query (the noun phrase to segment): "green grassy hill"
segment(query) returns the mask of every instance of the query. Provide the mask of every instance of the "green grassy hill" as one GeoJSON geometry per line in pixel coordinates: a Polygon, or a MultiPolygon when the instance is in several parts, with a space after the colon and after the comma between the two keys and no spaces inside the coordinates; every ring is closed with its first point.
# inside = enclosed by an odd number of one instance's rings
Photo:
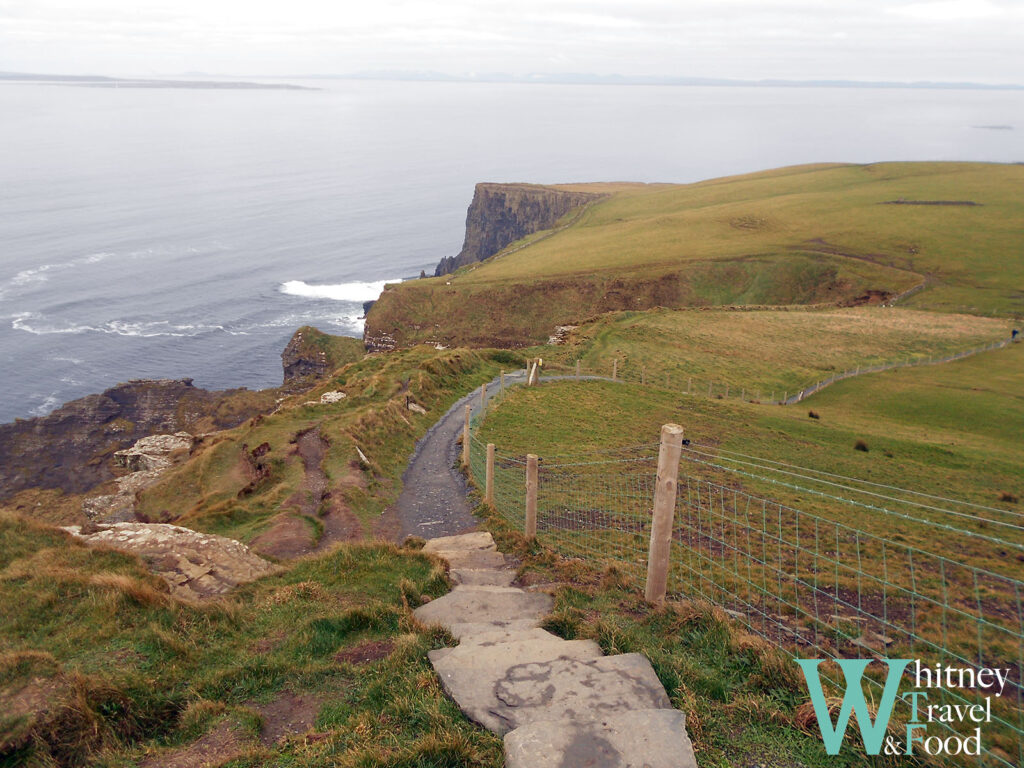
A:
{"type": "Polygon", "coordinates": [[[444,278],[412,281],[390,288],[371,309],[367,338],[386,332],[400,345],[423,340],[476,345],[523,346],[545,340],[558,325],[575,323],[607,311],[690,306],[878,303],[924,284],[924,289],[902,300],[906,306],[952,312],[1008,316],[1024,315],[1024,260],[1019,233],[1024,230],[1024,166],[957,163],[890,163],[873,165],[820,165],[795,167],[692,184],[649,187],[624,186],[590,206],[565,229],[530,243],[513,243],[503,253],[444,278]]]}

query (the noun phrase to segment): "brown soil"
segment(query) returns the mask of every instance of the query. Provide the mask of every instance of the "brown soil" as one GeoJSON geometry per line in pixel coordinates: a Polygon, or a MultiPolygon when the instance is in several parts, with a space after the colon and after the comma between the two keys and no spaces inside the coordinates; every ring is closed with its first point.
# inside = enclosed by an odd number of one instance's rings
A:
{"type": "Polygon", "coordinates": [[[209,733],[187,747],[147,758],[141,764],[141,768],[212,768],[238,756],[245,752],[252,744],[245,735],[238,732],[232,723],[223,721],[209,733]]]}
{"type": "Polygon", "coordinates": [[[259,740],[268,747],[277,743],[280,739],[293,735],[303,734],[311,730],[323,702],[320,698],[310,694],[295,694],[289,691],[284,691],[268,705],[256,707],[263,719],[263,727],[259,740]]]}
{"type": "Polygon", "coordinates": [[[250,548],[260,554],[272,556],[281,559],[291,559],[308,553],[312,551],[313,530],[311,525],[300,517],[290,513],[281,513],[273,519],[273,525],[253,540],[250,544],[250,548]]]}
{"type": "Polygon", "coordinates": [[[349,648],[344,649],[335,655],[335,661],[359,665],[367,664],[385,658],[391,654],[395,645],[393,640],[385,639],[386,640],[366,641],[349,648]]]}

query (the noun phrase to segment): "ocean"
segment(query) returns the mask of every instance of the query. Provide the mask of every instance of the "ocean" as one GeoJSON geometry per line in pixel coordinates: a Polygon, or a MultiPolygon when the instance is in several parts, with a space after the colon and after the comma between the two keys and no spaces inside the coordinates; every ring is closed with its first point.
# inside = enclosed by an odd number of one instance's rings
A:
{"type": "Polygon", "coordinates": [[[296,328],[309,323],[329,332],[361,336],[362,302],[377,297],[384,282],[413,277],[461,249],[466,209],[476,182],[692,181],[799,163],[903,160],[1024,161],[1024,92],[974,90],[560,85],[316,80],[308,91],[94,88],[0,81],[0,421],[46,414],[61,403],[133,378],[193,377],[197,386],[265,388],[281,382],[280,353],[296,328]]]}

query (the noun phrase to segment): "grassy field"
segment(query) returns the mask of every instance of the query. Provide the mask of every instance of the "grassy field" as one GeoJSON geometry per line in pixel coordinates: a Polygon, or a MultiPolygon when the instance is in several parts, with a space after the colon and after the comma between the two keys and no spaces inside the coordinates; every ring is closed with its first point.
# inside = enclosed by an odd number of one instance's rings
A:
{"type": "Polygon", "coordinates": [[[499,352],[501,363],[482,353],[463,350],[438,351],[424,346],[395,355],[370,357],[344,366],[313,390],[291,398],[274,414],[216,435],[204,443],[189,462],[168,473],[159,484],[143,492],[139,506],[141,514],[154,521],[174,521],[191,528],[236,538],[247,543],[266,530],[301,489],[305,470],[294,444],[302,433],[316,428],[328,445],[321,464],[331,496],[329,502],[353,518],[357,535],[387,534],[379,529],[382,511],[398,491],[399,479],[416,440],[460,395],[492,377],[513,358],[499,352]],[[270,473],[253,487],[246,453],[263,444],[268,446],[266,465],[270,473]],[[328,391],[343,391],[347,396],[339,402],[321,405],[319,396],[328,391]],[[428,410],[424,415],[406,408],[406,397],[428,410]]]}
{"type": "MultiPolygon", "coordinates": [[[[553,462],[601,460],[602,451],[618,459],[617,448],[645,445],[638,455],[655,454],[661,424],[675,422],[684,426],[686,437],[713,454],[730,451],[971,502],[1006,511],[991,516],[1011,522],[1024,512],[1017,503],[1001,501],[1001,496],[1024,497],[1024,485],[1018,468],[1024,464],[1024,446],[1019,439],[1024,423],[1024,348],[1021,344],[953,363],[865,375],[838,383],[796,406],[773,406],[681,395],[663,388],[601,382],[560,382],[539,387],[511,389],[507,399],[493,405],[479,428],[478,440],[495,443],[504,455],[517,456],[532,452],[553,462]],[[857,440],[863,441],[868,451],[856,449],[857,440]]],[[[859,523],[864,529],[884,532],[893,524],[890,518],[870,510],[852,511],[844,505],[752,478],[735,478],[741,487],[821,514],[859,523]]],[[[993,554],[991,547],[980,543],[972,554],[988,566],[1019,575],[1020,561],[1009,552],[993,554]]],[[[943,546],[930,531],[912,528],[900,532],[908,541],[929,549],[943,546]]],[[[963,528],[979,533],[991,532],[991,527],[964,519],[963,528]]],[[[720,477],[720,473],[694,463],[691,471],[720,477]]],[[[951,522],[940,514],[921,510],[922,517],[951,522]]],[[[966,554],[956,543],[945,550],[953,556],[966,554]]],[[[1024,544],[1018,532],[1008,528],[1004,534],[1024,544]]]]}
{"type": "Polygon", "coordinates": [[[425,654],[451,640],[444,635],[421,631],[408,612],[424,595],[436,596],[448,590],[443,568],[432,558],[384,544],[346,545],[323,557],[298,562],[284,573],[237,589],[229,598],[200,605],[175,599],[132,557],[112,551],[87,549],[56,529],[7,516],[0,518],[0,601],[5,608],[0,654],[0,764],[7,766],[130,766],[201,739],[207,754],[197,751],[173,764],[196,765],[212,758],[236,766],[491,766],[500,764],[501,740],[469,724],[442,692],[425,654]],[[260,742],[261,726],[281,714],[281,702],[292,706],[301,701],[314,719],[314,737],[260,742]]]}
{"type": "MultiPolygon", "coordinates": [[[[434,559],[388,544],[339,543],[317,556],[285,562],[282,573],[239,588],[228,597],[199,604],[174,598],[137,558],[110,550],[89,550],[58,529],[19,515],[0,516],[0,601],[5,615],[0,633],[0,766],[136,765],[147,756],[194,743],[233,756],[231,765],[322,765],[421,768],[438,765],[493,766],[501,762],[501,740],[470,725],[444,695],[426,659],[426,651],[452,641],[446,635],[426,632],[411,619],[410,608],[449,589],[443,570],[434,559]],[[313,738],[261,743],[261,728],[300,704],[313,724],[313,738]]],[[[344,366],[313,390],[285,400],[277,412],[207,439],[191,458],[142,495],[141,515],[247,541],[268,528],[302,489],[304,468],[293,447],[298,435],[315,427],[328,444],[321,464],[335,504],[356,522],[355,536],[394,536],[396,531],[380,527],[382,510],[399,491],[399,478],[416,441],[453,400],[518,361],[506,353],[420,348],[403,353],[366,358],[344,366]],[[254,483],[245,456],[266,443],[268,474],[254,483]],[[342,390],[348,396],[339,403],[320,404],[321,393],[342,390]],[[425,416],[406,409],[406,397],[429,410],[425,416]]],[[[202,762],[198,751],[186,763],[202,762]]]]}
{"type": "Polygon", "coordinates": [[[643,373],[652,385],[706,392],[709,382],[715,382],[714,392],[722,392],[725,384],[738,397],[744,389],[753,400],[758,392],[766,399],[794,392],[835,373],[897,361],[941,357],[1010,336],[1005,320],[892,308],[861,307],[808,311],[766,310],[657,310],[608,314],[571,332],[563,345],[526,350],[544,358],[549,370],[557,363],[571,370],[578,359],[583,371],[610,376],[614,360],[620,377],[639,382],[643,373]]]}
{"type": "MultiPolygon", "coordinates": [[[[645,572],[659,429],[664,422],[680,423],[691,443],[684,447],[669,586],[674,595],[736,610],[740,625],[803,656],[862,655],[866,649],[887,656],[962,663],[977,659],[1012,669],[1021,652],[1019,591],[1024,551],[1024,512],[1021,508],[1024,416],[1024,347],[1017,345],[954,363],[868,375],[839,383],[797,406],[780,407],[683,396],[659,388],[603,382],[560,382],[516,389],[492,407],[475,432],[477,442],[497,445],[496,506],[516,528],[522,524],[523,453],[540,455],[539,543],[555,552],[614,569],[640,584],[645,572]],[[930,496],[916,496],[900,489],[920,490],[930,496]]],[[[1019,758],[1016,693],[993,704],[1009,725],[992,726],[985,747],[1006,766],[1019,758]]]]}
{"type": "Polygon", "coordinates": [[[1015,192],[1024,178],[1024,166],[946,163],[889,163],[868,166],[836,165],[804,166],[685,185],[621,190],[591,205],[572,225],[523,249],[518,242],[493,258],[443,278],[408,282],[388,290],[370,312],[368,328],[394,335],[400,344],[426,339],[475,345],[524,346],[544,340],[559,325],[579,322],[606,311],[729,304],[771,304],[855,303],[880,294],[895,295],[927,281],[926,289],[906,299],[907,306],[951,312],[1007,316],[1024,315],[1024,298],[1016,287],[1024,283],[1024,261],[1020,260],[1018,234],[1024,226],[1024,203],[1015,192]]]}

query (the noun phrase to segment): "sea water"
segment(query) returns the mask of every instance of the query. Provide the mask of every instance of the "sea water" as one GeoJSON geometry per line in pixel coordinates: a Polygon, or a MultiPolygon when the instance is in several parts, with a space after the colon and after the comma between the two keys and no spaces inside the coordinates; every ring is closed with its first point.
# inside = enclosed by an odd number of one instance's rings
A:
{"type": "Polygon", "coordinates": [[[0,82],[0,421],[47,413],[61,403],[131,378],[192,377],[199,386],[263,388],[281,383],[280,353],[295,328],[308,323],[332,333],[361,335],[363,302],[377,297],[384,282],[413,277],[459,251],[475,182],[692,181],[798,163],[903,160],[1024,161],[1024,91],[502,84],[317,80],[308,91],[119,89],[0,82]]]}

